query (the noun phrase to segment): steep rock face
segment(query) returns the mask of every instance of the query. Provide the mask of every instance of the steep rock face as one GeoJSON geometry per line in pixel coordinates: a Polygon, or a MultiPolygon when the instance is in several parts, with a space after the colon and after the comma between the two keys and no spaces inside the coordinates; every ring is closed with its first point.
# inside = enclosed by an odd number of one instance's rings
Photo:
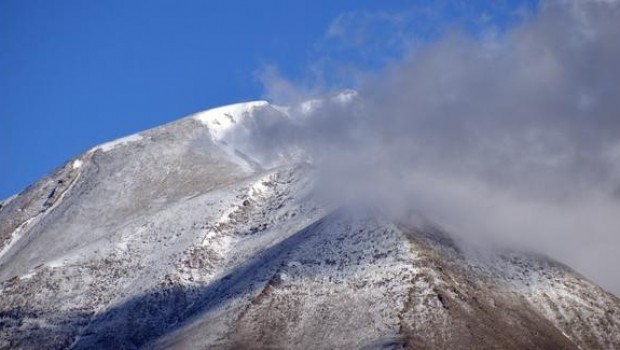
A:
{"type": "Polygon", "coordinates": [[[542,257],[512,252],[482,252],[455,244],[449,235],[430,224],[406,217],[395,220],[373,209],[332,208],[313,193],[313,168],[306,164],[274,166],[282,153],[257,154],[269,140],[262,136],[281,122],[291,122],[285,108],[254,102],[212,110],[97,147],[73,160],[0,206],[0,347],[5,348],[290,348],[495,348],[612,349],[620,346],[620,301],[563,265],[542,257]]]}

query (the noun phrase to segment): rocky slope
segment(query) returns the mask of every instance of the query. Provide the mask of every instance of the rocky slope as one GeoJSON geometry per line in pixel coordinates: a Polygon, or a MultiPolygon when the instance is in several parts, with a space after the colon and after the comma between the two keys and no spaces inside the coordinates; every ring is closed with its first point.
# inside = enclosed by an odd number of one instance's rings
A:
{"type": "Polygon", "coordinates": [[[311,164],[282,162],[277,142],[261,135],[291,121],[286,109],[260,101],[212,109],[151,130],[93,148],[0,205],[0,348],[335,348],[374,348],[457,349],[487,348],[612,349],[620,347],[620,300],[560,263],[538,256],[506,251],[484,252],[458,245],[440,228],[414,217],[389,218],[377,210],[330,206],[314,193],[311,164]],[[271,148],[274,153],[256,152],[271,148]]]}

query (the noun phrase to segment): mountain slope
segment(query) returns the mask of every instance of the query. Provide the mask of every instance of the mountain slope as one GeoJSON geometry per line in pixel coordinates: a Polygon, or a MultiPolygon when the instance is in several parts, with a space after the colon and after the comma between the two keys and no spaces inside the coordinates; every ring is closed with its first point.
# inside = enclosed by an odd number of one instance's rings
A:
{"type": "Polygon", "coordinates": [[[0,348],[240,348],[565,348],[617,348],[620,343],[620,301],[568,268],[547,258],[512,252],[479,252],[456,245],[450,237],[432,224],[410,217],[392,219],[373,209],[333,208],[313,192],[313,166],[280,162],[286,155],[268,132],[292,121],[285,108],[258,101],[208,111],[89,150],[16,196],[2,203],[0,214],[0,348]]]}

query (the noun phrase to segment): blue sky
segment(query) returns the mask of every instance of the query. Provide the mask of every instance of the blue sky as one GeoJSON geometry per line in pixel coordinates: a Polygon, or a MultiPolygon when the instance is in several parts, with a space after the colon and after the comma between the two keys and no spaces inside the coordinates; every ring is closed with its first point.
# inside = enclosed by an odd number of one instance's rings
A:
{"type": "Polygon", "coordinates": [[[227,1],[155,0],[143,1],[109,0],[105,1],[59,0],[55,1],[1,0],[0,6],[0,199],[21,190],[72,157],[97,144],[171,121],[196,111],[219,105],[260,98],[264,90],[256,74],[267,65],[275,66],[284,75],[294,80],[314,79],[313,68],[320,66],[328,86],[346,84],[346,77],[330,74],[343,66],[373,71],[405,54],[416,45],[432,42],[446,30],[460,28],[475,36],[494,30],[498,32],[522,19],[523,9],[535,9],[535,1],[495,1],[482,5],[459,1],[333,1],[323,0],[301,1],[227,1]]]}

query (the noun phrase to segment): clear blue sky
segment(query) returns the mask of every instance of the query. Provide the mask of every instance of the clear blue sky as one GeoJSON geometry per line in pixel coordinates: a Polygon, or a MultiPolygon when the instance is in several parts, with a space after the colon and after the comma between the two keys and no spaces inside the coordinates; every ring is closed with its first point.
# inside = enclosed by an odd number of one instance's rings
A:
{"type": "Polygon", "coordinates": [[[268,64],[276,65],[284,75],[298,80],[305,75],[310,65],[323,57],[352,63],[368,69],[378,69],[386,59],[401,53],[401,47],[391,45],[395,30],[431,40],[447,26],[460,25],[473,32],[490,23],[501,29],[515,20],[515,12],[523,6],[534,8],[535,1],[495,1],[485,5],[463,5],[468,2],[446,1],[438,5],[435,1],[285,0],[276,1],[102,0],[0,0],[0,199],[16,193],[65,161],[97,144],[171,121],[195,111],[233,102],[261,98],[262,88],[254,73],[268,64]],[[364,41],[365,49],[325,36],[331,26],[340,15],[345,15],[341,24],[355,27],[373,40],[364,41]],[[374,14],[408,14],[399,27],[372,19],[374,14]]]}

